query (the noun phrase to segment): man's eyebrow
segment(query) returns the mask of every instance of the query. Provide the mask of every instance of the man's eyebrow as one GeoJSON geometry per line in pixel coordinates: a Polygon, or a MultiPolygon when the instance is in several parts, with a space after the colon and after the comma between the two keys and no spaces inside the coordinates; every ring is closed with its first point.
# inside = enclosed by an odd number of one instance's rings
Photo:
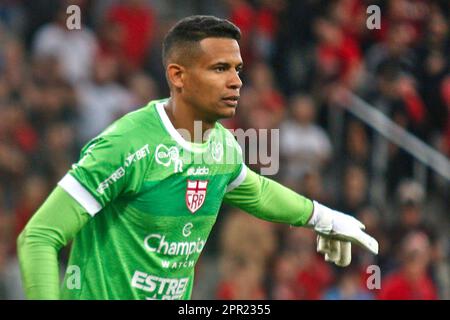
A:
{"type": "MultiPolygon", "coordinates": [[[[219,61],[214,63],[213,62],[212,67],[220,66],[227,67],[227,68],[231,67],[231,64],[229,62],[219,61]]],[[[243,67],[243,63],[241,62],[236,65],[237,68],[241,68],[243,67]]]]}

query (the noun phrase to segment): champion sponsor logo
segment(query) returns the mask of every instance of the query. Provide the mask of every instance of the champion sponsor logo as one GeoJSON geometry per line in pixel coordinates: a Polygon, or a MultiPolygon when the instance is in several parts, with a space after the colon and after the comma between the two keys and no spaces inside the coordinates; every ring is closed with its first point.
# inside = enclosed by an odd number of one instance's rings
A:
{"type": "Polygon", "coordinates": [[[205,246],[206,241],[199,238],[195,241],[182,241],[174,242],[167,240],[165,235],[155,234],[149,234],[144,240],[144,245],[146,249],[150,252],[170,256],[185,256],[185,260],[188,260],[191,255],[196,254],[200,254],[205,246]]]}
{"type": "Polygon", "coordinates": [[[186,200],[186,204],[191,213],[195,213],[204,204],[206,197],[207,188],[208,182],[207,180],[187,180],[186,200]]]}

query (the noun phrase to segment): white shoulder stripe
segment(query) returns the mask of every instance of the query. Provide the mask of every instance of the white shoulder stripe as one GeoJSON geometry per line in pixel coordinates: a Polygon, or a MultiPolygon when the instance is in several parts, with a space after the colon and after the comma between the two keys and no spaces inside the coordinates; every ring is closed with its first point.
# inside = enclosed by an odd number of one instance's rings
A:
{"type": "Polygon", "coordinates": [[[245,164],[242,164],[241,172],[240,173],[228,186],[226,190],[226,192],[229,192],[237,187],[245,180],[247,173],[247,168],[245,164]]]}
{"type": "Polygon", "coordinates": [[[90,215],[93,216],[102,209],[101,204],[87,191],[85,187],[81,184],[71,175],[68,172],[57,184],[64,189],[70,195],[82,206],[83,206],[90,215]]]}

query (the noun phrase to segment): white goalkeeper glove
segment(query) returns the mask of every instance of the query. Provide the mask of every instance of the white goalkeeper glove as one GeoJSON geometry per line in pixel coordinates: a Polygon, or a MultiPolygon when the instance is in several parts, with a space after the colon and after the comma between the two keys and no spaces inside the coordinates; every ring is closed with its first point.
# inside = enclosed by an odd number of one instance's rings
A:
{"type": "Polygon", "coordinates": [[[318,233],[317,242],[317,251],[325,255],[325,260],[332,262],[339,266],[344,267],[349,265],[351,261],[351,242],[359,245],[375,254],[378,254],[378,241],[363,231],[365,227],[360,221],[353,217],[338,211],[333,210],[313,200],[314,206],[313,213],[306,226],[311,227],[318,233]]]}

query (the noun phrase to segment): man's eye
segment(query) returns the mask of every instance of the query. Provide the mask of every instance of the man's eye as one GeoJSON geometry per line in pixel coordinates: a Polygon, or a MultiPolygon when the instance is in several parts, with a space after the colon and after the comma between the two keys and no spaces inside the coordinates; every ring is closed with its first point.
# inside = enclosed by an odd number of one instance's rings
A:
{"type": "Polygon", "coordinates": [[[225,67],[221,66],[218,67],[217,66],[215,70],[219,72],[224,72],[226,70],[225,67]]]}

